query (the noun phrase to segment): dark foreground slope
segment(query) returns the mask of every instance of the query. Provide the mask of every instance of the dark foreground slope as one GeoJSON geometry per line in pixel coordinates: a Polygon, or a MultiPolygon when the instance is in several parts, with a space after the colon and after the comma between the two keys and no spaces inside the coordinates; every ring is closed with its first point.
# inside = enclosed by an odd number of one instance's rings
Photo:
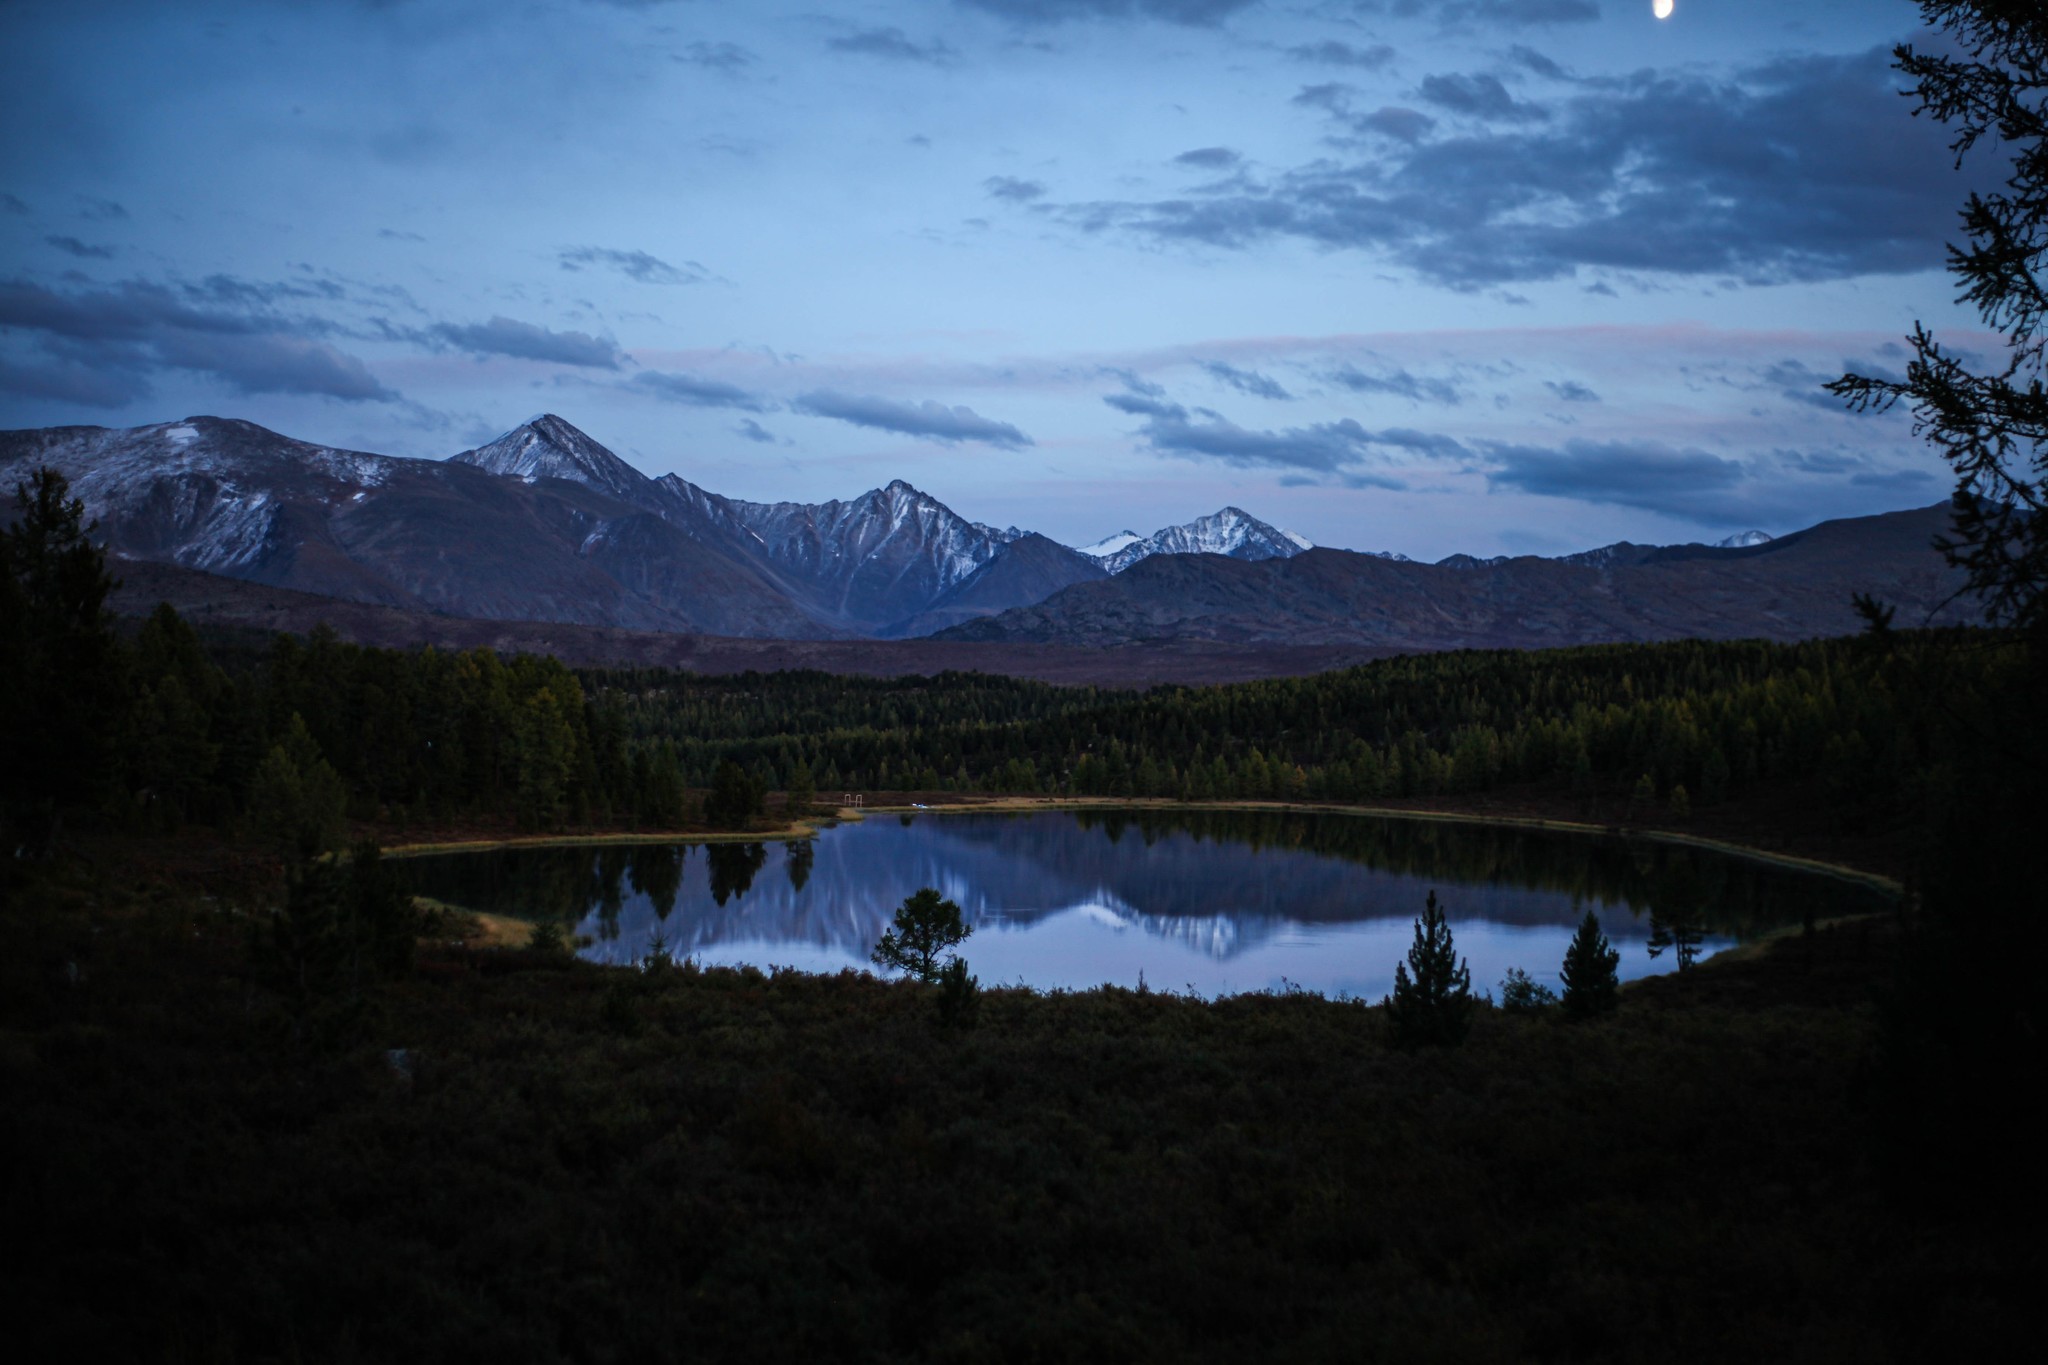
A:
{"type": "Polygon", "coordinates": [[[1944,506],[1825,523],[1767,544],[1738,550],[1686,545],[1651,552],[1638,563],[1591,565],[1530,557],[1464,568],[1393,561],[1347,551],[1316,549],[1288,558],[1248,562],[1212,555],[1155,556],[1113,578],[1068,588],[1043,602],[944,630],[942,639],[1106,646],[1137,641],[1197,640],[1241,644],[1345,645],[1416,651],[1468,648],[1526,648],[1683,638],[1791,640],[1852,633],[1860,626],[1850,601],[1861,591],[1897,604],[1900,624],[1941,624],[1977,619],[1973,604],[1954,601],[1962,577],[1944,564],[1931,542],[1950,525],[1944,506]]]}
{"type": "Polygon", "coordinates": [[[1214,1002],[1111,990],[1052,996],[995,991],[972,1032],[939,1032],[919,991],[863,978],[725,971],[624,974],[515,954],[434,949],[411,976],[375,991],[357,1033],[325,1050],[294,1041],[297,1016],[246,953],[248,898],[208,902],[168,885],[141,893],[118,858],[103,858],[0,909],[12,950],[0,958],[0,1194],[21,1260],[2,1291],[19,1359],[790,1360],[1451,1360],[1864,1361],[1999,1358],[2030,1324],[2039,1246],[2004,1247],[1982,1226],[1916,1214],[1886,1198],[1855,1096],[1873,1030],[1866,998],[1885,940],[1858,923],[1748,963],[1714,964],[1626,992],[1619,1017],[1587,1027],[1489,1014],[1462,1050],[1408,1054],[1390,1047],[1379,1010],[1293,994],[1214,1002]]]}

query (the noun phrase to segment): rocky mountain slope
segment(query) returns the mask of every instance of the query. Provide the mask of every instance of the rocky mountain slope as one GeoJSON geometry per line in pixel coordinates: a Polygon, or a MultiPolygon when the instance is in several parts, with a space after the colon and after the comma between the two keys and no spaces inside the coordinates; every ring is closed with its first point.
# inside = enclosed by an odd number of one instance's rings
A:
{"type": "Polygon", "coordinates": [[[1166,682],[1193,685],[1306,675],[1367,662],[1390,651],[1345,647],[1232,646],[1193,641],[1109,649],[912,639],[784,639],[633,630],[601,625],[462,617],[337,599],[156,562],[133,560],[116,565],[120,583],[109,602],[114,613],[141,618],[165,601],[200,628],[262,640],[275,632],[306,633],[323,624],[354,644],[410,649],[430,645],[447,652],[486,647],[502,654],[549,654],[573,665],[647,666],[718,675],[799,669],[846,675],[889,677],[972,671],[1076,685],[1146,687],[1166,682]]]}
{"type": "Polygon", "coordinates": [[[1103,646],[1179,640],[1389,648],[1408,652],[1482,646],[1524,648],[1688,637],[1793,639],[1854,632],[1860,623],[1850,604],[1855,591],[1871,592],[1898,605],[1901,624],[1975,620],[1974,604],[1950,601],[1961,581],[1929,544],[1947,524],[1948,507],[1829,522],[1770,542],[1738,547],[1680,546],[1590,564],[1529,557],[1456,566],[1409,563],[1338,550],[1314,549],[1289,558],[1249,562],[1218,555],[1152,556],[1110,579],[1068,588],[1038,604],[947,629],[941,639],[1103,646]]]}
{"type": "Polygon", "coordinates": [[[924,611],[990,561],[1017,533],[1000,531],[963,519],[942,503],[899,479],[851,500],[815,504],[724,501],[734,518],[756,538],[767,560],[787,578],[801,584],[812,609],[828,620],[864,634],[893,633],[889,628],[924,611]]]}
{"type": "Polygon", "coordinates": [[[66,428],[0,434],[0,484],[13,484],[41,463],[63,471],[119,557],[166,561],[227,576],[349,600],[467,617],[604,624],[640,629],[813,637],[833,633],[792,602],[785,588],[714,534],[699,534],[594,478],[562,478],[559,453],[530,442],[519,455],[501,440],[496,458],[527,460],[531,467],[514,477],[490,472],[483,451],[445,461],[400,458],[314,446],[239,420],[200,417],[136,429],[66,428]]]}
{"type": "MultiPolygon", "coordinates": [[[[479,447],[438,462],[338,450],[294,440],[248,422],[206,417],[125,430],[82,427],[0,433],[0,481],[11,484],[45,462],[65,473],[119,557],[159,561],[346,600],[484,619],[554,622],[795,639],[878,634],[925,611],[1026,533],[977,525],[901,480],[847,502],[756,504],[722,498],[673,474],[652,480],[568,422],[546,413],[479,447]]],[[[1000,594],[1006,580],[1020,593],[1039,592],[1040,574],[1014,573],[982,584],[971,607],[944,618],[947,623],[1038,599],[1000,594]]],[[[1079,579],[1070,572],[1045,580],[1044,592],[1079,579]]]]}
{"type": "Polygon", "coordinates": [[[974,572],[943,593],[926,610],[882,633],[895,638],[922,636],[970,620],[995,615],[1018,604],[1038,603],[1067,587],[1108,577],[1108,570],[1089,557],[1034,533],[1027,533],[1005,545],[974,572]]]}
{"type": "Polygon", "coordinates": [[[1289,557],[1313,547],[1306,538],[1274,527],[1233,506],[1184,524],[1164,528],[1142,538],[1125,530],[1079,552],[1097,559],[1113,575],[1142,560],[1158,554],[1216,554],[1247,561],[1289,557]]]}
{"type": "Polygon", "coordinates": [[[1235,508],[1142,538],[1122,532],[1086,555],[1031,533],[973,523],[902,480],[846,501],[758,503],[725,498],[673,474],[652,480],[561,418],[546,414],[446,461],[397,458],[300,442],[244,421],[206,417],[125,430],[83,427],[0,433],[0,488],[48,462],[68,476],[117,555],[419,616],[791,640],[925,636],[1026,648],[1055,641],[1099,650],[1140,643],[1375,652],[1751,634],[1783,639],[1856,630],[1850,595],[1866,590],[1899,604],[1901,622],[1969,619],[1970,604],[1944,604],[1960,582],[1929,545],[1948,522],[1945,506],[1826,524],[1777,540],[1749,532],[1717,545],[1643,546],[1623,542],[1559,559],[1452,557],[1430,566],[1395,557],[1316,548],[1235,508]]]}

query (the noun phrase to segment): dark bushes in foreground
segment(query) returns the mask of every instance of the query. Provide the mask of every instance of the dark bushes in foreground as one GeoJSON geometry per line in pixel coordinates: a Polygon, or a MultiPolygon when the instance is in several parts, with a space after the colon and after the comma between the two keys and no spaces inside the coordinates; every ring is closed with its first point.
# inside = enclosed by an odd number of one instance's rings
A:
{"type": "Polygon", "coordinates": [[[665,1358],[772,1360],[1903,1359],[1992,1352],[2016,1326],[2038,1252],[2011,1255],[1963,1223],[1910,1223],[1881,1197],[1851,1094],[1873,1030],[1866,1010],[1777,999],[1773,982],[1830,980],[1835,940],[1824,930],[1818,972],[1763,977],[1738,1009],[1714,1004],[1735,963],[1630,992],[1617,1021],[1580,1027],[1480,1010],[1462,1049],[1395,1049],[1381,1010],[1301,994],[1204,1002],[1156,993],[982,991],[974,1030],[933,1029],[927,989],[857,977],[686,968],[634,974],[436,949],[410,977],[375,989],[375,1037],[333,1054],[271,1026],[285,1000],[242,966],[239,921],[195,901],[138,900],[88,881],[46,889],[4,920],[17,951],[0,960],[1,1186],[12,1240],[36,1253],[10,1280],[12,1338],[25,1357],[598,1360],[665,1358]]]}

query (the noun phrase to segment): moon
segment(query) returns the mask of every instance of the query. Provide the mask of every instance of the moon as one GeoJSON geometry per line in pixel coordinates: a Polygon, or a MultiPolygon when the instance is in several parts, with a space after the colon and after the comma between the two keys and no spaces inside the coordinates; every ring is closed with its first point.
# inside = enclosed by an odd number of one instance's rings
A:
{"type": "Polygon", "coordinates": [[[1674,13],[1675,5],[1675,0],[1653,0],[1653,14],[1658,20],[1668,19],[1674,13]]]}

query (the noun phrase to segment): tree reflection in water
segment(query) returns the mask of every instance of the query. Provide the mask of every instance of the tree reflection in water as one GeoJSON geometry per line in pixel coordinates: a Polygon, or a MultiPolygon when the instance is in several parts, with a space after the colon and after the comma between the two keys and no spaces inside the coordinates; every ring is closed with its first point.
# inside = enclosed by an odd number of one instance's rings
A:
{"type": "Polygon", "coordinates": [[[829,826],[816,839],[706,844],[701,862],[678,844],[529,849],[399,860],[410,888],[448,903],[510,915],[567,917],[596,941],[586,954],[603,961],[633,961],[657,932],[681,956],[806,964],[822,971],[860,965],[903,898],[923,886],[940,887],[973,924],[992,929],[977,965],[1000,947],[1018,964],[994,978],[1053,984],[1089,983],[1089,961],[1149,964],[1152,980],[1173,979],[1190,954],[1214,966],[1211,980],[1235,982],[1263,964],[1330,961],[1331,989],[1367,989],[1364,965],[1389,973],[1397,956],[1372,935],[1405,935],[1430,888],[1450,902],[1461,946],[1475,933],[1493,935],[1492,952],[1548,981],[1573,928],[1593,908],[1625,957],[1624,976],[1688,965],[1700,954],[1781,925],[1884,907],[1883,896],[1863,886],[1680,845],[1534,829],[1298,812],[1149,810],[952,815],[829,826]],[[1054,938],[1065,944],[1057,970],[1032,965],[1049,961],[1054,938]],[[778,857],[782,875],[760,875],[778,857]]]}
{"type": "Polygon", "coordinates": [[[709,844],[706,849],[710,870],[711,895],[716,905],[723,907],[729,899],[744,895],[751,888],[755,876],[766,862],[765,846],[758,842],[709,844]]]}

